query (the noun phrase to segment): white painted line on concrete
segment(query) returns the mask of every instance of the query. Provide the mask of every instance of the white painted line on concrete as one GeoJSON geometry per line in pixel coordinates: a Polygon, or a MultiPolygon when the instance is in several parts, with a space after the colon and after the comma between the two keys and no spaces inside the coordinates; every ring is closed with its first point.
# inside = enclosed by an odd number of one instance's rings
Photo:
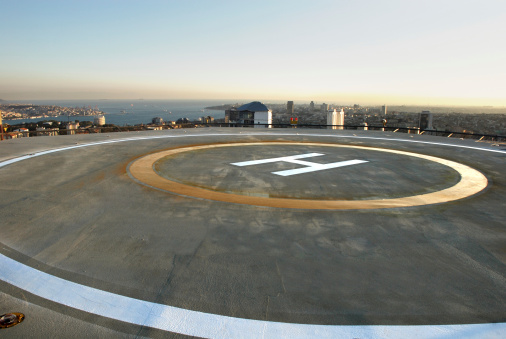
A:
{"type": "Polygon", "coordinates": [[[397,326],[393,325],[315,325],[274,322],[236,318],[188,310],[132,298],[108,292],[82,285],[56,277],[27,266],[0,254],[0,278],[6,282],[35,295],[75,309],[129,323],[187,335],[211,338],[365,338],[438,338],[446,337],[473,338],[504,338],[506,331],[506,323],[484,324],[397,326]]]}
{"type": "Polygon", "coordinates": [[[309,153],[307,154],[303,154],[281,157],[263,159],[239,162],[235,163],[231,163],[231,165],[243,167],[246,166],[278,162],[285,162],[302,165],[307,167],[273,172],[270,173],[277,175],[282,176],[289,176],[306,173],[347,166],[368,162],[363,160],[356,160],[343,161],[331,163],[323,164],[300,160],[298,159],[325,155],[320,153],[309,153]]]}
{"type": "Polygon", "coordinates": [[[446,143],[413,140],[378,137],[356,136],[350,135],[322,134],[298,133],[285,133],[265,132],[253,133],[249,132],[247,133],[220,133],[198,134],[172,135],[163,135],[153,136],[124,138],[108,140],[65,147],[39,152],[7,160],[0,163],[0,168],[13,163],[39,156],[51,153],[85,147],[123,142],[155,139],[197,137],[206,137],[213,136],[217,137],[222,136],[258,136],[262,135],[273,136],[300,136],[323,137],[358,139],[382,140],[387,141],[414,143],[460,148],[497,153],[506,154],[506,151],[486,148],[452,144],[446,143]]]}
{"type": "Polygon", "coordinates": [[[304,154],[289,156],[273,158],[255,160],[233,163],[231,163],[231,165],[243,167],[241,166],[248,166],[262,164],[277,162],[291,162],[290,160],[312,157],[321,156],[325,154],[317,153],[307,153],[309,154],[304,154]]]}
{"type": "MultiPolygon", "coordinates": [[[[65,280],[34,269],[0,254],[0,279],[30,293],[66,306],[94,314],[130,323],[188,335],[215,338],[251,338],[255,337],[292,338],[334,338],[338,337],[355,338],[446,338],[452,337],[469,338],[504,338],[506,334],[506,323],[447,325],[394,326],[378,325],[318,325],[283,323],[235,318],[193,311],[131,298],[96,289],[65,280]]],[[[238,136],[234,133],[185,135],[178,136],[170,135],[126,138],[109,140],[59,148],[35,153],[0,162],[0,168],[24,160],[43,155],[78,148],[122,142],[166,138],[206,136],[238,136]]],[[[343,138],[371,139],[417,143],[463,148],[506,154],[506,151],[442,143],[386,138],[293,133],[243,133],[239,135],[261,135],[330,137],[343,138]]]]}
{"type": "MultiPolygon", "coordinates": [[[[272,135],[281,136],[285,135],[294,136],[300,136],[323,137],[344,138],[359,139],[381,140],[398,142],[415,143],[443,146],[468,149],[498,153],[506,154],[506,151],[501,150],[478,147],[469,146],[446,143],[414,140],[380,137],[357,136],[351,135],[322,134],[298,133],[288,133],[284,134],[280,133],[270,133],[266,132],[261,134],[268,135],[272,135]]],[[[260,133],[257,134],[253,133],[244,133],[241,135],[259,135],[260,133]]]]}
{"type": "Polygon", "coordinates": [[[271,173],[281,176],[288,176],[324,170],[353,165],[360,164],[368,162],[369,161],[359,160],[355,159],[355,160],[342,161],[338,162],[324,164],[320,164],[307,162],[303,162],[289,161],[290,162],[306,165],[306,167],[288,170],[273,172],[271,173]]]}

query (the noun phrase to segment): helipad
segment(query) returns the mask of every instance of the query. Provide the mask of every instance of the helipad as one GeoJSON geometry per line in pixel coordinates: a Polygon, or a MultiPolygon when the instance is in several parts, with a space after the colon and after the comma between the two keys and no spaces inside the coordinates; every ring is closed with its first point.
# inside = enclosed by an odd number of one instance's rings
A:
{"type": "Polygon", "coordinates": [[[0,165],[2,233],[0,256],[0,313],[21,312],[26,316],[24,323],[1,331],[7,335],[26,336],[78,336],[159,337],[178,334],[206,337],[371,337],[504,336],[506,318],[505,186],[506,150],[471,141],[375,132],[308,130],[203,129],[180,131],[36,138],[0,143],[0,165]]]}
{"type": "MultiPolygon", "coordinates": [[[[132,163],[128,170],[134,179],[151,187],[180,195],[226,202],[271,207],[305,209],[371,209],[418,206],[441,203],[462,199],[478,193],[487,187],[487,179],[483,174],[465,165],[435,157],[402,151],[368,147],[333,144],[288,142],[265,142],[257,143],[213,144],[176,148],[148,155],[132,163]],[[343,149],[351,149],[365,153],[381,152],[383,156],[375,158],[374,171],[383,163],[398,162],[396,169],[385,178],[381,173],[361,171],[336,171],[340,167],[363,164],[371,161],[354,159],[324,164],[298,160],[302,157],[307,158],[326,155],[322,153],[308,153],[231,163],[226,163],[227,158],[237,159],[239,154],[229,152],[218,155],[222,163],[225,159],[225,166],[218,166],[214,160],[205,161],[201,152],[197,156],[197,163],[201,165],[198,169],[198,177],[205,177],[198,183],[189,179],[171,179],[175,172],[187,175],[190,168],[195,169],[196,165],[185,160],[175,165],[172,158],[182,153],[199,151],[233,146],[238,147],[241,155],[266,154],[269,146],[275,146],[281,152],[291,152],[296,153],[309,147],[330,148],[340,148],[334,158],[343,157],[343,149]],[[444,189],[420,194],[412,193],[417,190],[416,184],[425,183],[428,175],[422,169],[424,163],[419,163],[411,170],[402,167],[403,160],[384,156],[384,153],[412,157],[429,161],[448,167],[453,173],[447,173],[456,183],[444,189]],[[227,173],[227,168],[269,164],[282,162],[303,166],[281,171],[271,172],[270,174],[285,176],[304,174],[301,180],[285,180],[285,185],[294,193],[292,197],[279,198],[288,195],[285,188],[272,188],[273,184],[278,182],[274,176],[267,174],[272,179],[259,183],[257,179],[265,175],[261,171],[231,173],[227,173]],[[414,179],[406,185],[399,184],[394,188],[411,191],[407,196],[391,198],[396,193],[388,189],[398,176],[404,176],[412,172],[419,172],[419,180],[414,179]],[[232,178],[221,190],[211,186],[215,178],[210,174],[208,167],[215,165],[212,173],[221,172],[232,178]],[[385,195],[380,199],[361,199],[363,186],[362,182],[373,177],[374,185],[369,184],[368,191],[374,196],[385,195]],[[244,185],[247,180],[236,180],[242,176],[255,178],[253,190],[244,190],[244,185]],[[312,189],[304,186],[310,181],[317,181],[320,187],[312,189]],[[343,187],[352,181],[358,182],[357,189],[351,185],[347,190],[343,187]],[[322,171],[329,171],[330,176],[322,183],[322,171]],[[332,198],[325,194],[330,192],[347,198],[332,198]],[[165,178],[157,168],[163,167],[169,178],[165,178]],[[232,192],[231,184],[236,184],[238,193],[232,192]],[[313,199],[303,198],[304,193],[311,195],[313,199]],[[383,181],[384,188],[377,184],[379,180],[383,181]],[[247,146],[257,146],[249,150],[247,146]],[[267,188],[269,193],[261,192],[267,188]]],[[[448,178],[432,170],[430,178],[436,177],[442,184],[447,182],[448,178]]],[[[370,158],[368,153],[364,158],[370,158]]]]}

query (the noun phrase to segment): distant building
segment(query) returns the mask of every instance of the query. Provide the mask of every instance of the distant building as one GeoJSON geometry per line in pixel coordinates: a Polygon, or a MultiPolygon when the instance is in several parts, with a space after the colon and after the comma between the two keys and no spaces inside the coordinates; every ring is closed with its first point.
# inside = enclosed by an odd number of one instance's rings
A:
{"type": "Polygon", "coordinates": [[[44,127],[37,127],[36,130],[36,135],[39,136],[55,136],[59,134],[59,129],[57,128],[47,128],[47,129],[44,127]]]}
{"type": "Polygon", "coordinates": [[[387,106],[385,105],[384,104],[381,108],[381,115],[387,115],[387,106]]]}
{"type": "Polygon", "coordinates": [[[207,124],[214,123],[214,117],[210,116],[205,116],[200,118],[202,123],[207,124]]]}
{"type": "Polygon", "coordinates": [[[249,125],[253,127],[264,127],[271,128],[272,120],[272,111],[268,109],[265,105],[257,101],[256,101],[241,106],[237,108],[233,108],[225,111],[225,123],[234,123],[248,126],[249,125]]]}
{"type": "Polygon", "coordinates": [[[238,116],[237,109],[234,107],[226,110],[225,111],[225,117],[224,119],[225,123],[231,123],[236,121],[238,116]]]}
{"type": "Polygon", "coordinates": [[[186,124],[190,123],[190,120],[189,119],[185,117],[186,118],[179,118],[176,122],[176,124],[186,124]]]}
{"type": "Polygon", "coordinates": [[[314,111],[314,103],[312,100],[309,105],[309,107],[310,111],[314,111]]]}
{"type": "Polygon", "coordinates": [[[293,114],[294,112],[294,102],[292,101],[287,101],[287,113],[289,114],[293,114]]]}
{"type": "Polygon", "coordinates": [[[0,111],[0,140],[4,140],[4,130],[2,122],[2,111],[0,111]]]}
{"type": "Polygon", "coordinates": [[[14,129],[13,133],[17,134],[17,138],[24,137],[29,137],[30,135],[30,133],[28,129],[26,128],[20,128],[15,130],[14,129]]]}
{"type": "Polygon", "coordinates": [[[10,139],[14,139],[18,138],[23,137],[22,133],[16,132],[7,132],[9,133],[2,134],[4,139],[1,140],[7,139],[6,140],[10,139]]]}
{"type": "Polygon", "coordinates": [[[331,110],[328,110],[327,115],[327,125],[333,125],[331,126],[327,126],[327,128],[332,129],[343,129],[344,121],[344,116],[345,114],[343,109],[339,110],[341,111],[339,112],[335,109],[331,110]]]}
{"type": "Polygon", "coordinates": [[[420,130],[433,130],[433,114],[429,111],[422,111],[422,113],[420,113],[419,126],[420,130]]]}
{"type": "Polygon", "coordinates": [[[329,105],[325,103],[324,102],[321,106],[320,111],[323,112],[327,112],[329,109],[329,105]]]}
{"type": "Polygon", "coordinates": [[[95,115],[94,121],[94,125],[97,126],[101,126],[105,125],[105,116],[101,115],[97,115],[96,117],[95,115]]]}
{"type": "Polygon", "coordinates": [[[67,135],[72,135],[76,134],[76,132],[79,127],[79,122],[71,123],[70,122],[66,124],[67,135]]]}
{"type": "Polygon", "coordinates": [[[164,122],[163,118],[159,117],[154,117],[156,118],[152,118],[152,124],[157,125],[163,125],[164,123],[164,122]]]}

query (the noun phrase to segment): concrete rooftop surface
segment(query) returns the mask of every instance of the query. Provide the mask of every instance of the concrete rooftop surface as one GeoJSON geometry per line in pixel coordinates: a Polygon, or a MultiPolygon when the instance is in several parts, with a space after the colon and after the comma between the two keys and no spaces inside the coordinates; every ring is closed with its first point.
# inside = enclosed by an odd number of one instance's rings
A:
{"type": "Polygon", "coordinates": [[[0,330],[4,337],[70,337],[165,338],[169,337],[244,338],[447,338],[451,337],[506,338],[506,146],[459,139],[376,131],[299,129],[201,128],[192,129],[25,138],[0,141],[0,315],[19,311],[26,316],[20,324],[0,330]]]}

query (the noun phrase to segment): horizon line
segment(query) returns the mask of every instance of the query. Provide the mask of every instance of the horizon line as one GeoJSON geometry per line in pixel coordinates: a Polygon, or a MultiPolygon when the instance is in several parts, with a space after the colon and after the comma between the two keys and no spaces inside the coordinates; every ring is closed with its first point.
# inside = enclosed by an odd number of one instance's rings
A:
{"type": "MultiPolygon", "coordinates": [[[[316,103],[320,102],[321,104],[328,103],[322,100],[297,100],[275,99],[268,100],[250,99],[242,98],[244,99],[225,99],[221,98],[217,99],[202,98],[196,99],[185,99],[151,98],[147,99],[141,98],[97,98],[75,99],[61,98],[59,99],[54,98],[50,99],[16,99],[14,100],[0,99],[0,104],[4,103],[15,104],[15,101],[92,101],[224,101],[238,103],[242,101],[244,102],[249,101],[259,101],[263,103],[281,103],[289,101],[297,102],[303,102],[308,104],[312,101],[316,103]]],[[[493,108],[506,108],[506,105],[480,105],[476,104],[472,105],[458,104],[421,104],[413,103],[391,104],[385,103],[363,104],[356,103],[350,104],[351,103],[343,104],[329,101],[328,105],[349,106],[357,105],[365,107],[372,106],[382,106],[384,105],[388,107],[403,106],[435,107],[470,107],[493,108]]]]}

